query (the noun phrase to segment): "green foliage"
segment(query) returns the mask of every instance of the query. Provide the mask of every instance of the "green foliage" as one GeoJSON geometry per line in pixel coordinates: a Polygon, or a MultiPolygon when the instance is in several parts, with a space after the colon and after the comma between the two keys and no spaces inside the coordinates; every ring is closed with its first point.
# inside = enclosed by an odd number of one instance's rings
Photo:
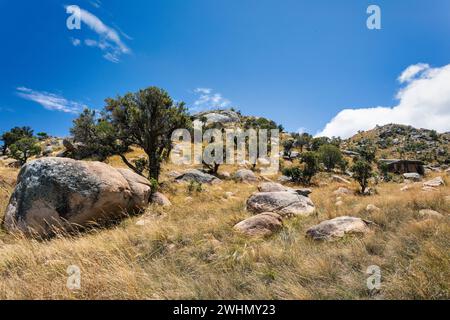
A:
{"type": "Polygon", "coordinates": [[[377,149],[375,145],[369,142],[369,143],[363,145],[358,147],[356,151],[360,154],[360,158],[365,161],[369,163],[369,164],[375,161],[376,155],[376,151],[377,149]]]}
{"type": "Polygon", "coordinates": [[[317,138],[312,138],[310,142],[309,149],[312,151],[318,151],[321,146],[330,143],[330,139],[327,137],[315,137],[317,138]]]}
{"type": "Polygon", "coordinates": [[[19,161],[21,165],[25,164],[29,157],[39,155],[41,151],[41,148],[36,138],[32,137],[24,137],[17,141],[9,147],[10,149],[10,156],[15,159],[19,161]]]}
{"type": "Polygon", "coordinates": [[[312,137],[313,136],[307,133],[303,133],[301,134],[296,134],[292,136],[295,138],[295,145],[300,148],[300,151],[303,152],[303,148],[306,146],[308,146],[311,141],[312,137]]]}
{"type": "Polygon", "coordinates": [[[245,119],[244,126],[245,129],[256,129],[254,130],[261,129],[268,129],[266,130],[275,129],[280,129],[274,121],[261,117],[255,118],[257,117],[249,117],[245,119]]]}
{"type": "Polygon", "coordinates": [[[134,93],[128,93],[115,99],[106,99],[106,103],[104,119],[109,122],[112,126],[115,137],[113,145],[113,149],[120,153],[123,160],[130,168],[139,173],[135,166],[130,163],[123,154],[130,146],[134,145],[142,148],[148,156],[148,167],[149,177],[158,180],[160,172],[161,163],[168,155],[171,148],[171,135],[174,130],[180,128],[191,128],[191,121],[184,102],[175,103],[165,90],[155,87],[150,87],[134,93]]]}
{"type": "Polygon", "coordinates": [[[372,175],[372,169],[371,165],[368,161],[361,159],[360,159],[355,162],[351,168],[351,170],[353,173],[353,178],[360,184],[361,188],[361,192],[363,195],[368,185],[368,179],[373,176],[372,175]]]}
{"type": "Polygon", "coordinates": [[[283,153],[285,157],[286,156],[290,158],[292,151],[292,150],[294,146],[294,140],[290,139],[282,142],[283,149],[283,153]]]}
{"type": "Polygon", "coordinates": [[[303,179],[305,183],[309,184],[312,178],[319,170],[319,158],[316,152],[306,152],[301,154],[301,161],[304,165],[303,174],[303,179]]]}
{"type": "Polygon", "coordinates": [[[33,131],[30,127],[26,126],[22,127],[15,127],[10,130],[10,131],[5,133],[1,135],[0,140],[3,141],[2,154],[6,154],[8,148],[12,145],[18,141],[23,138],[32,138],[33,136],[33,131]]]}
{"type": "Polygon", "coordinates": [[[35,135],[37,136],[39,140],[45,140],[49,138],[48,134],[44,132],[40,132],[35,135]]]}
{"type": "Polygon", "coordinates": [[[159,184],[157,180],[153,178],[151,178],[149,179],[151,191],[152,194],[157,192],[159,189],[159,184]]]}
{"type": "Polygon", "coordinates": [[[303,171],[298,167],[287,167],[282,170],[282,174],[286,176],[291,178],[293,182],[295,182],[299,183],[303,181],[303,171]]]}
{"type": "Polygon", "coordinates": [[[295,182],[307,184],[310,184],[312,178],[319,170],[319,158],[316,152],[303,152],[301,158],[302,168],[298,167],[289,167],[282,170],[283,175],[285,175],[289,177],[295,182]]]}
{"type": "Polygon", "coordinates": [[[430,138],[434,140],[435,141],[439,141],[439,137],[438,133],[434,130],[433,129],[430,133],[430,138]]]}
{"type": "Polygon", "coordinates": [[[75,142],[81,142],[82,146],[81,150],[78,150],[78,154],[73,156],[77,158],[92,158],[103,161],[109,156],[117,153],[115,146],[115,139],[114,128],[109,122],[104,119],[98,119],[96,112],[97,111],[86,109],[80,114],[80,116],[73,121],[73,126],[70,131],[73,137],[75,142]]]}
{"type": "Polygon", "coordinates": [[[202,183],[192,180],[191,180],[187,186],[187,190],[188,194],[190,194],[195,193],[193,192],[199,193],[203,191],[203,187],[202,183]]]}
{"type": "Polygon", "coordinates": [[[342,154],[340,150],[337,146],[330,144],[325,144],[320,147],[318,151],[320,159],[325,166],[328,171],[330,171],[340,164],[343,160],[342,154]]]}

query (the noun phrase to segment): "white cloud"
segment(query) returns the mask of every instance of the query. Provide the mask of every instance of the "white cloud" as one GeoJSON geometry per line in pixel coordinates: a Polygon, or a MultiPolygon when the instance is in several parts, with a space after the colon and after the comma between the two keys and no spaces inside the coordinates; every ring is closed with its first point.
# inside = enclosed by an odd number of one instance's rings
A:
{"type": "Polygon", "coordinates": [[[43,91],[38,91],[34,90],[24,87],[18,87],[16,92],[19,97],[35,102],[39,104],[48,110],[54,111],[58,111],[68,113],[72,113],[76,114],[80,112],[88,106],[78,102],[68,100],[60,95],[55,94],[43,91]]]}
{"type": "Polygon", "coordinates": [[[226,108],[230,106],[231,102],[227,99],[223,97],[221,93],[216,93],[213,89],[207,88],[196,88],[194,91],[198,96],[195,102],[194,101],[194,106],[193,110],[200,110],[220,108],[226,108]]]}
{"type": "Polygon", "coordinates": [[[450,64],[439,68],[432,68],[427,65],[421,64],[408,67],[397,80],[407,85],[399,90],[396,97],[399,101],[398,105],[391,107],[385,107],[381,106],[369,108],[355,109],[345,109],[338,113],[325,127],[317,136],[340,136],[344,138],[350,137],[359,130],[368,130],[373,128],[377,125],[383,125],[391,123],[395,123],[409,125],[420,128],[434,129],[440,132],[445,132],[450,130],[450,64]]]}
{"type": "Polygon", "coordinates": [[[71,41],[74,47],[75,45],[76,47],[80,45],[81,44],[81,40],[76,38],[71,38],[71,41]]]}
{"type": "Polygon", "coordinates": [[[94,7],[97,8],[97,9],[101,7],[101,3],[102,4],[100,0],[92,0],[91,2],[90,0],[90,4],[94,7]]]}
{"type": "Polygon", "coordinates": [[[406,83],[411,81],[412,80],[423,71],[430,69],[430,66],[427,64],[420,63],[418,64],[412,65],[410,66],[399,76],[398,81],[401,83],[406,83]]]}
{"type": "MultiPolygon", "coordinates": [[[[103,57],[108,60],[113,62],[117,62],[120,60],[120,56],[124,54],[130,54],[131,50],[122,40],[117,30],[107,25],[96,16],[88,11],[80,8],[80,16],[81,22],[88,26],[89,28],[97,34],[99,38],[98,40],[86,39],[85,44],[92,47],[97,47],[104,52],[103,57]]],[[[66,9],[71,7],[69,5],[66,9]]]]}

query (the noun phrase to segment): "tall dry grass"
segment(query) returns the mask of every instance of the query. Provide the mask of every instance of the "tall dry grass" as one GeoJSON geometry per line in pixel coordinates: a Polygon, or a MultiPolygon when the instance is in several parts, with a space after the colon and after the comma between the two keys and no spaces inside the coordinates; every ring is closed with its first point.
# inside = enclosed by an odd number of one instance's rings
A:
{"type": "MultiPolygon", "coordinates": [[[[449,180],[446,186],[432,193],[421,192],[419,185],[406,192],[400,192],[398,184],[390,183],[377,186],[379,195],[368,197],[342,196],[343,205],[338,207],[333,192],[339,185],[334,183],[315,188],[311,196],[317,207],[317,215],[306,218],[294,218],[286,221],[284,229],[274,236],[264,239],[248,239],[231,231],[234,224],[250,215],[245,209],[245,201],[257,186],[227,181],[217,186],[206,186],[204,191],[189,194],[184,184],[165,183],[163,191],[174,204],[170,208],[149,207],[145,214],[127,219],[117,226],[77,235],[57,237],[46,242],[11,236],[0,230],[0,299],[7,299],[373,299],[449,299],[450,231],[449,219],[425,219],[418,216],[419,209],[430,208],[450,215],[449,203],[444,200],[450,193],[449,180]],[[318,243],[305,238],[306,229],[322,220],[341,215],[359,216],[373,221],[377,224],[372,233],[364,237],[348,237],[333,243],[318,243]],[[379,265],[382,272],[382,289],[376,292],[368,291],[366,284],[366,268],[371,265],[379,265]],[[81,268],[81,289],[74,291],[67,289],[67,267],[75,264],[81,268]],[[381,211],[369,213],[365,209],[369,202],[379,207],[381,211]],[[233,192],[234,196],[227,200],[225,192],[233,192]],[[135,225],[138,220],[145,225],[135,225]]],[[[0,191],[0,209],[3,213],[12,186],[0,191]]],[[[0,176],[12,175],[12,171],[0,171],[0,176]]],[[[163,172],[178,168],[168,165],[163,172]]]]}

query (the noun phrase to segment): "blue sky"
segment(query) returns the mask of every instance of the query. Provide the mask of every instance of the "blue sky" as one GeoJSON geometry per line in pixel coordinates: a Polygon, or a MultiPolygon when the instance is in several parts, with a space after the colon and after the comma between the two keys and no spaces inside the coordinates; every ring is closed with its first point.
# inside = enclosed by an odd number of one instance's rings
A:
{"type": "Polygon", "coordinates": [[[105,98],[154,85],[166,88],[174,99],[185,101],[194,111],[218,106],[239,108],[244,114],[265,116],[282,124],[290,131],[305,130],[311,133],[348,136],[352,132],[389,121],[434,128],[441,132],[450,130],[450,42],[450,2],[446,0],[422,1],[417,0],[375,1],[351,0],[308,1],[292,0],[275,1],[261,0],[152,0],[20,1],[0,0],[0,36],[2,43],[0,54],[0,133],[17,125],[30,125],[37,131],[45,131],[53,135],[66,135],[77,112],[85,106],[101,110],[105,98]],[[66,5],[76,5],[83,9],[82,30],[69,30],[66,26],[66,5]],[[367,8],[371,3],[381,7],[382,30],[369,30],[366,26],[367,8]]]}

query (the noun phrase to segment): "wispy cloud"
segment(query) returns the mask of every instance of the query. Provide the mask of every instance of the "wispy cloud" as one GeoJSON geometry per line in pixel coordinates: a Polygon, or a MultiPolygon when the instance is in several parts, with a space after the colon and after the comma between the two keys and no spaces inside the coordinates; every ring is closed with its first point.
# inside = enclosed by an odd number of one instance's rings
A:
{"type": "Polygon", "coordinates": [[[100,0],[93,0],[89,1],[92,6],[98,9],[99,8],[101,7],[102,3],[100,0]]]}
{"type": "Polygon", "coordinates": [[[73,46],[79,46],[81,44],[81,40],[76,38],[71,38],[71,42],[73,46]]]}
{"type": "MultiPolygon", "coordinates": [[[[85,25],[98,36],[98,40],[86,39],[84,42],[87,46],[99,48],[103,53],[103,57],[108,60],[116,63],[120,61],[120,56],[124,54],[130,54],[131,50],[123,41],[120,36],[119,33],[123,34],[123,32],[117,30],[107,25],[99,18],[92,13],[84,9],[80,8],[80,16],[81,22],[85,25]]],[[[73,46],[77,46],[81,44],[81,41],[72,41],[73,46]]],[[[75,11],[70,6],[66,6],[66,11],[71,12],[75,11]]],[[[95,2],[100,6],[101,2],[97,1],[95,2]]]]}
{"type": "Polygon", "coordinates": [[[409,67],[401,74],[398,80],[401,84],[406,84],[397,93],[396,97],[399,101],[397,105],[392,107],[385,107],[381,106],[368,108],[352,109],[345,109],[339,112],[325,127],[318,135],[329,136],[339,136],[346,138],[354,134],[359,130],[366,130],[374,128],[377,125],[384,125],[390,123],[395,123],[409,125],[421,128],[434,129],[440,132],[450,131],[450,64],[439,68],[433,68],[426,64],[417,64],[409,67]]]}
{"type": "Polygon", "coordinates": [[[197,95],[197,99],[194,102],[194,107],[193,109],[197,111],[200,110],[219,108],[225,108],[230,107],[231,101],[223,97],[221,93],[215,92],[210,88],[196,88],[193,92],[197,95]]]}
{"type": "Polygon", "coordinates": [[[36,102],[48,110],[75,114],[79,113],[84,109],[88,107],[87,105],[74,101],[69,100],[60,95],[43,91],[38,91],[24,87],[18,87],[16,93],[21,98],[36,102]]]}

